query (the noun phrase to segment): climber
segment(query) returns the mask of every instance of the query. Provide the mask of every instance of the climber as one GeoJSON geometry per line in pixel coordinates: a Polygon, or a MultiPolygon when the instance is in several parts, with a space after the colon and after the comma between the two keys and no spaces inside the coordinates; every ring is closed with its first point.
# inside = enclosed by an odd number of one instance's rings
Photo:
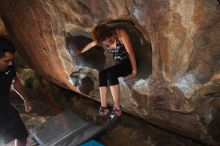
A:
{"type": "Polygon", "coordinates": [[[14,146],[12,145],[21,146],[25,146],[27,142],[28,133],[20,117],[18,112],[10,103],[9,94],[11,89],[20,94],[22,99],[24,102],[24,104],[26,112],[29,112],[31,109],[31,105],[29,101],[24,92],[24,90],[17,76],[16,75],[15,69],[13,63],[13,56],[15,52],[13,44],[7,39],[2,37],[0,37],[0,145],[7,145],[14,146]]]}
{"type": "Polygon", "coordinates": [[[95,27],[93,31],[93,41],[77,52],[75,52],[76,54],[85,52],[86,51],[92,48],[97,45],[98,46],[106,47],[109,52],[112,53],[113,57],[115,61],[115,65],[114,65],[99,72],[99,86],[101,105],[99,110],[97,114],[94,118],[95,121],[99,123],[101,121],[113,122],[118,119],[121,115],[120,96],[120,88],[119,84],[118,77],[124,77],[124,80],[128,80],[134,78],[137,74],[137,68],[135,56],[131,41],[129,36],[125,29],[117,27],[111,27],[106,24],[102,24],[95,27]],[[114,105],[114,106],[111,112],[109,110],[107,106],[107,100],[108,92],[107,88],[108,86],[108,82],[109,84],[111,93],[113,97],[114,105]]]}

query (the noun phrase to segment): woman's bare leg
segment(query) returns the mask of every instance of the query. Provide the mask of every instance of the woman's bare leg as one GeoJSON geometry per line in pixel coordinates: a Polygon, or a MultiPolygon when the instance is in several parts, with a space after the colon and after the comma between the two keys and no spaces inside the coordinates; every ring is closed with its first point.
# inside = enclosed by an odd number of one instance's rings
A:
{"type": "Polygon", "coordinates": [[[102,107],[107,107],[107,101],[108,91],[106,86],[101,86],[103,87],[99,87],[100,94],[101,106],[102,107]]]}
{"type": "Polygon", "coordinates": [[[114,107],[118,110],[120,110],[120,88],[119,84],[111,86],[110,85],[110,90],[113,97],[114,105],[114,107]]]}

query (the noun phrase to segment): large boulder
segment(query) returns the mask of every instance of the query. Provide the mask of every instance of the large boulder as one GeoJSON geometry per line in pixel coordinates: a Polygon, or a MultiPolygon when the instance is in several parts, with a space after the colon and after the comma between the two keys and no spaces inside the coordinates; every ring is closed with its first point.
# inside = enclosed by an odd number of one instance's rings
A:
{"type": "Polygon", "coordinates": [[[74,55],[74,51],[81,48],[91,41],[91,32],[94,27],[101,23],[108,23],[108,25],[120,26],[126,28],[132,40],[138,64],[138,74],[136,78],[127,82],[122,79],[120,81],[122,96],[122,106],[125,111],[140,117],[150,122],[175,132],[210,145],[216,145],[220,144],[218,137],[220,124],[218,118],[220,105],[218,103],[219,91],[220,51],[220,3],[216,0],[156,0],[152,1],[148,0],[137,1],[125,0],[81,0],[71,1],[67,0],[63,1],[25,0],[0,0],[0,9],[1,15],[10,37],[15,43],[20,54],[25,58],[29,65],[48,80],[56,84],[84,95],[95,100],[99,101],[98,86],[98,71],[113,64],[111,55],[103,48],[95,47],[84,54],[74,55]]]}

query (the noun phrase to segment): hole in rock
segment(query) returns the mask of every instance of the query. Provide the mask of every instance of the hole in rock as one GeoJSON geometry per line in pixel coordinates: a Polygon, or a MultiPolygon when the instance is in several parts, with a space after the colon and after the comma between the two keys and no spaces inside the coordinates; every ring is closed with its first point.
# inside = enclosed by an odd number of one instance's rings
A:
{"type": "MultiPolygon", "coordinates": [[[[98,47],[96,46],[89,50],[81,54],[78,54],[79,51],[90,42],[92,41],[92,39],[81,35],[75,36],[68,35],[65,39],[66,41],[66,46],[72,57],[73,63],[76,66],[80,68],[86,67],[100,71],[107,67],[109,67],[114,64],[114,61],[111,54],[103,47],[98,47]]],[[[116,21],[112,21],[107,23],[107,25],[112,25],[110,26],[118,28],[116,27],[124,28],[127,32],[131,39],[136,58],[138,66],[138,74],[135,78],[135,79],[129,82],[134,83],[135,80],[144,79],[148,78],[151,74],[152,70],[152,49],[150,41],[144,37],[148,34],[142,34],[131,21],[122,21],[118,20],[116,21]]],[[[74,83],[74,85],[77,80],[77,76],[74,72],[71,76],[71,81],[72,79],[74,83]]]]}

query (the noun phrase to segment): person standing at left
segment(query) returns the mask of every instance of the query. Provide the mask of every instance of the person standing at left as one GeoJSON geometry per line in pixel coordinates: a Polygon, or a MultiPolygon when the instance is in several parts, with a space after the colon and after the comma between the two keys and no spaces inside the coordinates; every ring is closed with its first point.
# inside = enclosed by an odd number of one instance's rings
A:
{"type": "Polygon", "coordinates": [[[26,95],[25,94],[24,89],[16,73],[15,68],[13,63],[13,59],[15,51],[15,49],[12,43],[7,39],[3,37],[0,37],[0,144],[14,146],[25,146],[27,142],[28,133],[23,122],[20,117],[19,113],[10,103],[10,98],[9,96],[10,90],[13,90],[19,94],[23,101],[24,103],[26,113],[27,112],[31,111],[32,108],[30,103],[26,95]]]}

